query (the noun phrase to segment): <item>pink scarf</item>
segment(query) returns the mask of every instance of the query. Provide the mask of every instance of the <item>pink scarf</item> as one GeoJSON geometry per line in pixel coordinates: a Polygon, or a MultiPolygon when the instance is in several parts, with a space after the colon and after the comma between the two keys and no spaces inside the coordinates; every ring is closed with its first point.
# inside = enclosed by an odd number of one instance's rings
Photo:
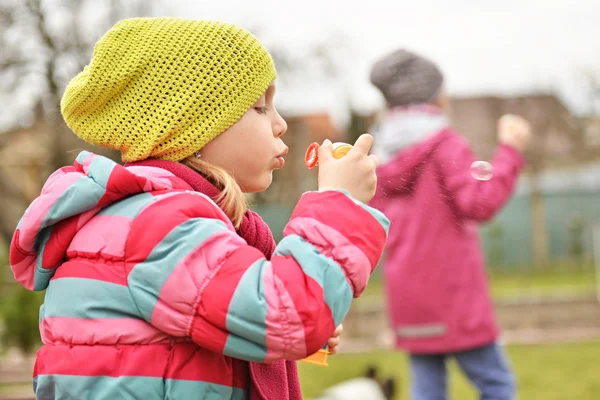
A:
{"type": "MultiPolygon", "coordinates": [[[[295,361],[281,361],[270,364],[249,362],[251,382],[249,400],[301,400],[302,398],[297,368],[295,361]]],[[[258,214],[249,209],[244,216],[242,223],[237,232],[250,245],[261,251],[267,259],[271,258],[276,246],[271,232],[268,226],[258,214]]],[[[161,160],[148,159],[143,161],[127,164],[126,166],[132,165],[156,167],[169,171],[190,185],[194,190],[205,194],[214,199],[220,194],[219,190],[201,175],[184,165],[179,163],[161,160]]]]}

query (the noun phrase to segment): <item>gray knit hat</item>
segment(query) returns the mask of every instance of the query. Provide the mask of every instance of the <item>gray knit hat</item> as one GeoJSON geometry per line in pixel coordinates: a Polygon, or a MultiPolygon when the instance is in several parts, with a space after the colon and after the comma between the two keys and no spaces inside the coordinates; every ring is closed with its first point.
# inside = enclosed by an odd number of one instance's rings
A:
{"type": "Polygon", "coordinates": [[[419,55],[400,48],[378,60],[372,67],[370,77],[371,83],[380,90],[389,106],[395,106],[425,103],[434,100],[443,82],[443,76],[440,70],[434,63],[419,55]]]}

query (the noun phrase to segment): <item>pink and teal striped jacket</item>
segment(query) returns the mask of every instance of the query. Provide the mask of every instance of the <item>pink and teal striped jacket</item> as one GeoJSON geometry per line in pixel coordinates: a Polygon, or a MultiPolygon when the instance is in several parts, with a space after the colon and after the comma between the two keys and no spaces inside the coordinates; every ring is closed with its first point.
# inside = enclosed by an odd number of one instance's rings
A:
{"type": "Polygon", "coordinates": [[[38,353],[34,373],[34,386],[37,399],[71,398],[84,399],[243,399],[247,397],[248,361],[265,362],[300,359],[319,350],[348,312],[352,298],[360,295],[379,260],[386,240],[389,222],[382,214],[339,191],[307,192],[299,202],[270,261],[238,235],[227,217],[209,197],[195,191],[184,181],[164,169],[140,166],[124,167],[104,157],[82,151],[73,166],[62,168],[50,176],[40,195],[26,211],[18,225],[11,244],[10,263],[16,279],[29,290],[46,290],[45,301],[40,311],[40,333],[44,345],[38,353]]]}

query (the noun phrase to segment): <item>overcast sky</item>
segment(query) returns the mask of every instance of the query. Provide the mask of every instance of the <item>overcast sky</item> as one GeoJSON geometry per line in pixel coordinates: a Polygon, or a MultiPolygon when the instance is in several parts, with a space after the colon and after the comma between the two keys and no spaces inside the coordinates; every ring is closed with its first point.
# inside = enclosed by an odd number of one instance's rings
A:
{"type": "MultiPolygon", "coordinates": [[[[260,37],[291,49],[306,47],[312,43],[326,40],[334,32],[340,32],[346,37],[347,55],[343,60],[345,89],[350,91],[353,104],[364,109],[376,108],[382,100],[368,82],[368,67],[377,57],[401,45],[435,59],[446,75],[447,89],[453,95],[522,93],[534,90],[558,90],[572,106],[582,107],[582,86],[580,70],[593,69],[600,72],[600,0],[455,0],[451,1],[429,0],[408,1],[370,0],[305,0],[299,1],[277,0],[177,0],[170,4],[172,15],[203,19],[216,19],[238,24],[247,28],[258,27],[263,31],[260,37]]],[[[279,93],[278,100],[285,107],[303,109],[330,107],[340,96],[321,83],[297,82],[296,89],[286,85],[279,93]]]]}
{"type": "MultiPolygon", "coordinates": [[[[381,97],[368,81],[369,68],[377,58],[399,47],[411,49],[435,60],[446,75],[446,88],[450,94],[459,96],[495,94],[500,95],[554,90],[576,112],[588,109],[582,70],[594,70],[600,81],[600,0],[453,0],[449,1],[437,0],[301,0],[156,0],[162,3],[160,14],[200,19],[214,19],[234,23],[259,32],[259,37],[268,47],[275,46],[299,55],[316,43],[327,43],[341,71],[336,78],[325,82],[296,77],[292,83],[278,82],[277,104],[280,109],[288,114],[325,110],[331,112],[336,121],[343,123],[347,117],[347,101],[360,110],[371,111],[382,105],[381,97]],[[343,48],[330,39],[343,36],[343,48]]],[[[27,123],[12,109],[26,109],[33,96],[24,90],[16,96],[0,96],[5,107],[0,114],[0,127],[10,126],[16,118],[27,123]]],[[[100,12],[102,3],[90,2],[90,24],[104,21],[107,17],[100,12]]],[[[60,28],[60,14],[48,20],[60,28]]]]}

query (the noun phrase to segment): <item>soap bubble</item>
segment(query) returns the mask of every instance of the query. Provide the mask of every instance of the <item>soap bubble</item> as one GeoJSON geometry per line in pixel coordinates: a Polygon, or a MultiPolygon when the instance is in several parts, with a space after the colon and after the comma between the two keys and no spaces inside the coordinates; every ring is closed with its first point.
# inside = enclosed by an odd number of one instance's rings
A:
{"type": "Polygon", "coordinates": [[[483,161],[476,161],[471,164],[470,171],[471,175],[474,179],[482,181],[487,181],[491,179],[493,175],[493,166],[489,162],[483,161]]]}

